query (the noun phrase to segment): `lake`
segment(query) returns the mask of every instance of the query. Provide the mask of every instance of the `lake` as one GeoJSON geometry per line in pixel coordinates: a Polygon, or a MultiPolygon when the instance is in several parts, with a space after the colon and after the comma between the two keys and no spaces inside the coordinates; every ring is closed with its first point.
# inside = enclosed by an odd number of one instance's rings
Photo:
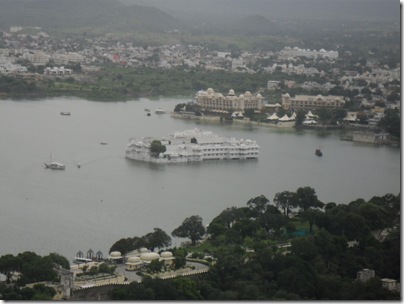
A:
{"type": "MultiPolygon", "coordinates": [[[[141,236],[158,227],[170,234],[187,216],[200,215],[206,225],[226,207],[245,206],[249,199],[264,194],[271,202],[276,193],[287,190],[294,191],[303,186],[313,187],[321,201],[346,204],[358,198],[368,199],[388,193],[398,194],[400,190],[400,148],[369,145],[340,140],[337,131],[285,130],[236,124],[205,123],[172,118],[169,114],[176,104],[187,100],[170,98],[155,100],[143,99],[124,102],[96,102],[73,98],[56,98],[34,101],[1,100],[0,105],[0,194],[0,255],[32,251],[43,256],[54,251],[71,260],[79,250],[85,253],[91,248],[95,252],[101,250],[106,258],[113,243],[121,238],[141,236]],[[124,151],[130,137],[147,136],[164,136],[171,132],[196,127],[231,137],[256,140],[260,147],[260,156],[258,160],[236,161],[211,161],[199,163],[160,165],[129,160],[124,157],[124,151]],[[42,164],[51,158],[66,165],[66,171],[46,170],[42,164]],[[158,108],[166,109],[167,114],[157,115],[153,112],[158,108]],[[320,146],[323,152],[323,157],[316,157],[314,152],[320,146]],[[151,117],[146,116],[145,107],[151,110],[151,117]],[[71,116],[59,115],[64,111],[71,112],[71,116]]],[[[173,245],[179,245],[181,240],[173,239],[173,245]]]]}

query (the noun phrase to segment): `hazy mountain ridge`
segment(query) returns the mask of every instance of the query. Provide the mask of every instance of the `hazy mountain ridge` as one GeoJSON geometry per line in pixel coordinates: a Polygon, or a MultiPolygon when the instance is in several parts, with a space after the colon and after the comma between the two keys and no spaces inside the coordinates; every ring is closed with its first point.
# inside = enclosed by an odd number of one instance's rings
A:
{"type": "Polygon", "coordinates": [[[4,0],[0,0],[0,26],[4,28],[11,26],[37,26],[47,28],[62,29],[85,28],[100,28],[120,30],[132,30],[161,31],[179,28],[182,26],[180,22],[168,14],[154,7],[147,7],[136,5],[127,6],[118,1],[110,0],[4,0]]]}
{"type": "Polygon", "coordinates": [[[171,14],[180,20],[182,17],[190,19],[213,18],[220,16],[223,19],[229,19],[237,17],[244,17],[258,14],[271,19],[312,19],[321,20],[334,19],[347,20],[370,21],[400,21],[400,2],[395,0],[118,0],[123,3],[130,4],[135,4],[156,7],[171,14]]]}
{"type": "Polygon", "coordinates": [[[283,0],[104,0],[0,0],[0,28],[7,29],[11,26],[38,26],[45,29],[62,30],[66,32],[78,31],[83,32],[120,32],[124,33],[137,32],[165,32],[177,29],[196,34],[239,35],[288,35],[301,36],[303,28],[310,33],[322,31],[328,28],[332,30],[338,29],[344,22],[349,29],[351,22],[365,26],[367,21],[380,21],[389,22],[396,21],[399,25],[401,8],[395,0],[283,0]]]}

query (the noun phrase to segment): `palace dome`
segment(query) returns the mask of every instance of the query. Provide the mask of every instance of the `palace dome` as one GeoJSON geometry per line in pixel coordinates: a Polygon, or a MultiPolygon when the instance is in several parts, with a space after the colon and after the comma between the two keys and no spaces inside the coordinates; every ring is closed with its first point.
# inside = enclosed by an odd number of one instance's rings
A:
{"type": "Polygon", "coordinates": [[[160,258],[160,255],[158,253],[152,252],[148,252],[150,253],[143,253],[140,255],[140,259],[146,261],[150,261],[155,260],[160,258]]]}
{"type": "Polygon", "coordinates": [[[114,251],[110,253],[110,256],[115,258],[120,257],[121,257],[121,252],[117,251],[114,251]]]}
{"type": "Polygon", "coordinates": [[[166,251],[167,252],[162,252],[161,255],[162,258],[169,258],[173,256],[172,252],[166,251]]]}
{"type": "Polygon", "coordinates": [[[131,263],[140,263],[141,261],[139,257],[134,256],[127,259],[129,260],[126,262],[131,263]]]}
{"type": "Polygon", "coordinates": [[[234,96],[235,94],[234,90],[232,89],[230,89],[228,95],[234,96]]]}

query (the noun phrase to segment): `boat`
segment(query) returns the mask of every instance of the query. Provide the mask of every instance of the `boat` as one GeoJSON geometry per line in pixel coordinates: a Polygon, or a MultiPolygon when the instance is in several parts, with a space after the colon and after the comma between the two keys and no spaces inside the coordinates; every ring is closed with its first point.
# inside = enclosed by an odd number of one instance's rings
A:
{"type": "Polygon", "coordinates": [[[44,163],[45,167],[45,168],[49,169],[60,170],[65,170],[65,165],[58,162],[51,162],[49,163],[44,163]]]}
{"type": "Polygon", "coordinates": [[[320,157],[323,155],[322,151],[320,149],[316,149],[315,154],[316,155],[320,157]]]}
{"type": "Polygon", "coordinates": [[[166,113],[164,109],[158,108],[155,110],[156,115],[157,114],[165,114],[166,113]]]}
{"type": "Polygon", "coordinates": [[[149,113],[147,113],[147,116],[151,116],[151,114],[149,113]]]}
{"type": "Polygon", "coordinates": [[[107,145],[109,143],[105,142],[100,142],[101,145],[107,145]]]}
{"type": "Polygon", "coordinates": [[[147,112],[150,112],[150,109],[147,108],[143,109],[147,112]]]}
{"type": "Polygon", "coordinates": [[[208,160],[238,160],[257,159],[259,154],[259,146],[255,141],[247,139],[238,139],[231,137],[226,137],[212,133],[211,131],[206,131],[195,128],[191,130],[178,131],[161,138],[146,137],[132,138],[126,148],[125,154],[126,158],[131,159],[149,162],[160,163],[177,163],[196,162],[208,160]],[[165,147],[164,152],[152,152],[151,148],[153,141],[158,141],[161,145],[165,147]]]}
{"type": "Polygon", "coordinates": [[[46,163],[44,163],[46,169],[61,170],[65,170],[65,165],[61,163],[53,161],[52,158],[52,154],[51,157],[50,162],[46,163]]]}
{"type": "Polygon", "coordinates": [[[69,116],[72,114],[69,112],[60,112],[61,115],[65,116],[69,116]]]}

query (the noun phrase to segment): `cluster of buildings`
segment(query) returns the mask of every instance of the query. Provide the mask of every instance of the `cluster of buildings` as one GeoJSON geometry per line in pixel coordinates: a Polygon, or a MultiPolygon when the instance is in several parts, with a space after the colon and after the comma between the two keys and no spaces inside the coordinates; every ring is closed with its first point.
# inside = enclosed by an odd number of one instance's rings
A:
{"type": "MultiPolygon", "coordinates": [[[[391,291],[400,292],[401,287],[400,286],[401,284],[396,280],[387,278],[383,278],[381,279],[382,287],[387,289],[391,291]]],[[[375,270],[365,268],[357,272],[357,275],[356,280],[362,282],[366,282],[373,278],[375,278],[375,270]]]]}
{"type": "Polygon", "coordinates": [[[338,59],[339,53],[338,55],[338,51],[332,51],[334,50],[328,51],[322,49],[318,51],[317,50],[303,49],[296,47],[290,48],[292,47],[286,47],[280,52],[280,56],[284,57],[285,58],[304,57],[311,58],[323,58],[334,59],[338,59]]]}
{"type": "MultiPolygon", "coordinates": [[[[252,73],[265,71],[269,73],[280,72],[289,75],[293,80],[268,80],[266,90],[299,90],[315,96],[305,96],[304,93],[291,98],[284,94],[281,105],[286,109],[315,109],[319,107],[336,108],[342,106],[344,102],[339,93],[334,93],[336,86],[353,92],[350,101],[354,101],[356,105],[367,109],[376,107],[378,102],[386,103],[385,107],[400,108],[400,93],[401,69],[399,65],[395,67],[381,66],[376,59],[368,59],[365,65],[355,64],[346,70],[341,68],[338,51],[301,49],[297,47],[286,47],[279,52],[265,51],[251,51],[229,52],[210,50],[202,46],[188,45],[136,46],[130,41],[117,42],[106,36],[58,39],[52,38],[40,28],[29,28],[13,27],[8,31],[0,32],[2,45],[0,49],[0,73],[30,80],[39,80],[43,77],[50,77],[70,75],[74,72],[66,67],[73,63],[81,66],[82,75],[73,75],[78,80],[91,80],[92,72],[100,72],[102,66],[108,63],[128,67],[137,67],[142,66],[165,69],[181,66],[187,68],[196,67],[207,70],[223,70],[235,72],[252,73]],[[27,62],[35,67],[45,66],[42,75],[28,72],[27,62]],[[295,77],[303,77],[301,83],[295,77]],[[396,96],[386,102],[390,95],[396,96]],[[319,62],[326,63],[318,66],[319,62]]],[[[209,89],[197,93],[196,101],[203,109],[215,111],[244,111],[250,109],[260,110],[264,105],[262,95],[248,92],[236,95],[232,89],[226,95],[209,89]]]]}
{"type": "Polygon", "coordinates": [[[274,63],[273,65],[268,67],[264,68],[264,70],[270,73],[273,73],[277,71],[280,72],[290,74],[288,75],[294,74],[298,75],[315,76],[324,76],[325,72],[323,71],[319,71],[317,68],[313,67],[305,67],[305,64],[293,65],[293,63],[285,64],[287,63],[280,64],[274,63]]]}

